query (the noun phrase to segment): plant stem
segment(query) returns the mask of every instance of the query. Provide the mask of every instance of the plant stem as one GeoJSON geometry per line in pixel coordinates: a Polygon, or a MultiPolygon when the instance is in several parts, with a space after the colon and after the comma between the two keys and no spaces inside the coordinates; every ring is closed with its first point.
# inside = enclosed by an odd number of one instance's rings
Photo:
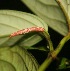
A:
{"type": "Polygon", "coordinates": [[[70,38],[70,33],[62,39],[55,50],[52,52],[52,57],[54,57],[55,58],[59,53],[64,45],[70,38]]]}
{"type": "Polygon", "coordinates": [[[54,59],[55,59],[61,50],[64,45],[70,38],[70,33],[62,39],[55,50],[53,51],[49,57],[47,57],[47,59],[43,62],[41,66],[40,66],[38,71],[45,71],[45,69],[47,69],[50,64],[53,60],[54,59]]]}
{"type": "Polygon", "coordinates": [[[46,70],[52,61],[53,60],[52,57],[48,57],[42,64],[39,68],[38,71],[45,71],[45,68],[46,70]]]}
{"type": "Polygon", "coordinates": [[[53,51],[54,50],[52,40],[51,42],[50,36],[46,31],[42,32],[44,33],[44,35],[48,42],[50,49],[50,51],[53,51]]]}
{"type": "Polygon", "coordinates": [[[70,38],[70,20],[68,14],[64,8],[63,3],[62,5],[61,0],[57,0],[57,1],[62,9],[66,17],[68,23],[69,31],[68,35],[63,38],[60,42],[55,50],[53,49],[53,45],[50,39],[49,34],[48,36],[46,32],[44,32],[44,34],[49,43],[50,48],[50,52],[52,50],[54,51],[50,53],[52,54],[43,62],[41,66],[40,66],[38,71],[45,71],[45,69],[47,69],[50,64],[53,60],[53,57],[55,59],[61,50],[64,45],[70,38]]]}

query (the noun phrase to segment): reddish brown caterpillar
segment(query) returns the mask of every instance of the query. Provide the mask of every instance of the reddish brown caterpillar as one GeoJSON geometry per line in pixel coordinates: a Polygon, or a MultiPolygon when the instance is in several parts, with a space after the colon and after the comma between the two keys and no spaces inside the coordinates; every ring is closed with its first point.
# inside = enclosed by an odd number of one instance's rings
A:
{"type": "Polygon", "coordinates": [[[43,32],[44,30],[44,28],[40,27],[30,27],[32,28],[28,28],[20,30],[11,34],[10,37],[16,36],[22,34],[26,34],[27,33],[36,31],[37,32],[43,32]]]}

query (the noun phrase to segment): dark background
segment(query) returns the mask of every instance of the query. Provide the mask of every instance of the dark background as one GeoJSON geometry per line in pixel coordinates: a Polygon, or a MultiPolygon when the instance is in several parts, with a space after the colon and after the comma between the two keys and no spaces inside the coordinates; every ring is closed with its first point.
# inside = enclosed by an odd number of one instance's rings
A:
{"type": "MultiPolygon", "coordinates": [[[[26,5],[24,5],[20,0],[0,0],[0,9],[18,10],[18,11],[23,11],[24,12],[32,13],[33,14],[33,12],[30,9],[26,7],[26,5]]],[[[64,37],[50,28],[49,28],[49,33],[50,33],[51,39],[54,44],[53,43],[54,47],[56,47],[61,39],[64,37]]],[[[36,58],[38,61],[41,64],[45,59],[46,58],[46,53],[45,52],[37,51],[38,50],[30,51],[36,58]]],[[[70,45],[70,41],[67,42],[63,48],[63,49],[58,56],[60,56],[60,57],[67,57],[68,59],[70,59],[69,56],[70,55],[70,48],[69,45],[70,45]]],[[[48,68],[52,70],[54,68],[55,71],[55,66],[56,66],[56,64],[54,64],[54,62],[52,63],[53,67],[51,65],[50,68],[48,68]]],[[[45,40],[41,41],[42,44],[44,44],[45,40]]],[[[56,61],[55,61],[56,62],[56,61]]]]}

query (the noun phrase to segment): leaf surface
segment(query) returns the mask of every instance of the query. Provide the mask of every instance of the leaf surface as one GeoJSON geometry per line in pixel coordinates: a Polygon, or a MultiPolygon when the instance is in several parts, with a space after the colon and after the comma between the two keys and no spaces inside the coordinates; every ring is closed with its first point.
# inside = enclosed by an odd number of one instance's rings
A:
{"type": "Polygon", "coordinates": [[[18,42],[20,42],[18,41],[22,39],[24,43],[24,46],[31,46],[37,43],[42,40],[42,37],[41,36],[37,34],[32,34],[34,35],[31,34],[29,38],[27,34],[27,36],[25,39],[24,35],[17,36],[12,38],[9,38],[10,34],[14,32],[19,30],[28,28],[36,26],[45,28],[46,31],[48,31],[47,23],[46,25],[45,22],[41,19],[38,17],[34,15],[22,12],[18,11],[8,10],[0,10],[0,46],[9,46],[13,45],[18,42]],[[30,44],[25,44],[28,43],[31,42],[30,44]]]}
{"type": "Polygon", "coordinates": [[[25,49],[17,46],[15,46],[11,48],[11,47],[4,47],[4,48],[0,48],[0,71],[5,71],[6,70],[6,71],[8,70],[8,71],[37,71],[38,70],[39,64],[37,63],[36,59],[33,57],[33,55],[27,52],[27,50],[24,49],[25,49]],[[4,64],[6,64],[4,65],[4,64]],[[6,65],[6,66],[5,66],[6,65]],[[9,67],[9,68],[8,68],[9,67]]]}
{"type": "MultiPolygon", "coordinates": [[[[62,10],[58,4],[55,0],[30,0],[32,1],[26,0],[20,0],[27,5],[31,10],[45,21],[49,26],[50,27],[59,33],[65,36],[68,32],[68,27],[66,23],[67,23],[66,20],[66,18],[62,10]]],[[[66,3],[67,0],[59,0],[63,2],[64,5],[65,3],[65,10],[67,6],[66,3]],[[64,1],[65,1],[65,2],[64,3],[64,1]]]]}
{"type": "Polygon", "coordinates": [[[8,62],[1,60],[0,61],[0,71],[16,71],[13,65],[12,65],[8,62]]]}

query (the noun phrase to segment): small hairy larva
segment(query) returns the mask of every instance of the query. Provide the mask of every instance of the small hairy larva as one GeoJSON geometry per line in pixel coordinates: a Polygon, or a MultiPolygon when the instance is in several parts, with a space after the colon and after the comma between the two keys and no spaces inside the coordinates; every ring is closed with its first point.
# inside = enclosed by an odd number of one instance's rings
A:
{"type": "Polygon", "coordinates": [[[28,28],[20,30],[11,34],[10,37],[17,36],[18,35],[25,34],[31,32],[35,32],[33,31],[38,32],[43,32],[44,30],[44,28],[40,27],[30,27],[32,28],[28,28]]]}

